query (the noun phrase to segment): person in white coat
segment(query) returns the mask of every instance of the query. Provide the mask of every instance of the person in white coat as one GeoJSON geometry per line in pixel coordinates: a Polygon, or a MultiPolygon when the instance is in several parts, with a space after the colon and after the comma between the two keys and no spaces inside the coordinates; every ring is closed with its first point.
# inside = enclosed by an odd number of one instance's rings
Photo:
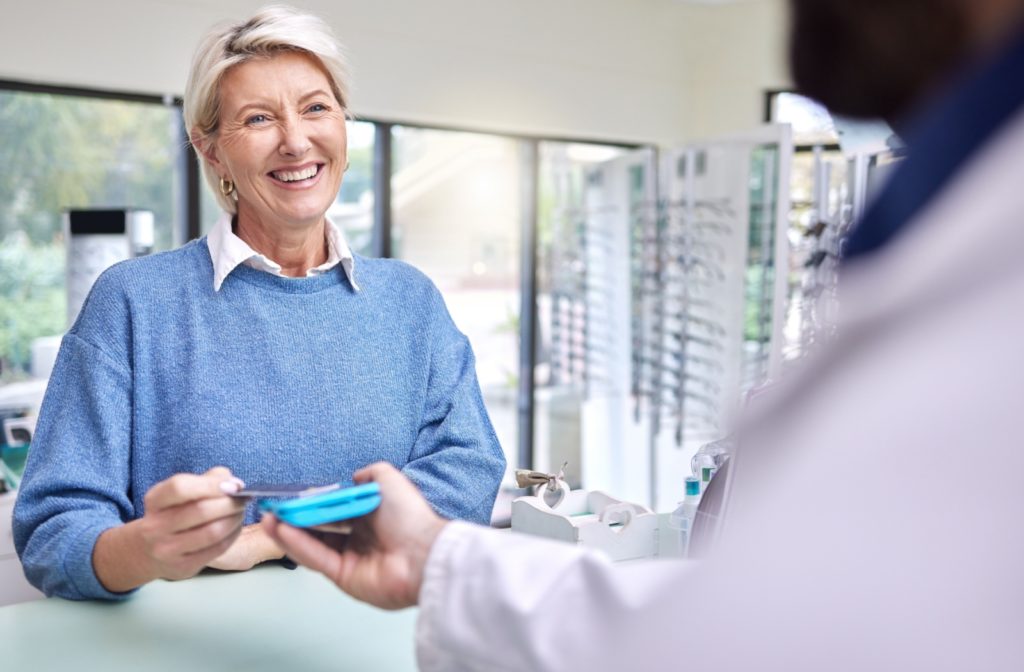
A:
{"type": "Polygon", "coordinates": [[[386,609],[419,604],[417,652],[423,670],[950,670],[1024,669],[1024,455],[1019,434],[1024,382],[1024,41],[1021,0],[793,0],[793,74],[799,88],[839,113],[887,117],[902,132],[910,153],[853,234],[843,263],[839,341],[804,372],[786,381],[756,417],[748,419],[727,475],[708,490],[725,506],[714,547],[699,561],[611,564],[594,552],[439,519],[402,475],[383,464],[357,473],[356,481],[378,481],[384,494],[380,510],[356,524],[350,546],[338,553],[307,534],[268,518],[263,525],[294,559],[324,573],[345,592],[386,609]]]}

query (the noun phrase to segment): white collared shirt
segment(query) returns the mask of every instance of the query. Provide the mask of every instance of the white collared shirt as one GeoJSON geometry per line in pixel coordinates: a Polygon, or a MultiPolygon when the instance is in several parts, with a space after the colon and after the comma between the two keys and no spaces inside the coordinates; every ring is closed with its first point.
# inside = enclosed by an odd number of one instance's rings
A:
{"type": "MultiPolygon", "coordinates": [[[[206,237],[214,269],[214,290],[219,291],[226,277],[238,266],[243,264],[255,269],[283,277],[282,268],[278,263],[253,249],[232,231],[232,215],[224,212],[206,237]]],[[[341,230],[329,218],[325,217],[328,257],[324,263],[307,271],[306,277],[318,275],[330,270],[340,263],[350,283],[355,290],[360,291],[354,276],[354,258],[341,230]]]]}

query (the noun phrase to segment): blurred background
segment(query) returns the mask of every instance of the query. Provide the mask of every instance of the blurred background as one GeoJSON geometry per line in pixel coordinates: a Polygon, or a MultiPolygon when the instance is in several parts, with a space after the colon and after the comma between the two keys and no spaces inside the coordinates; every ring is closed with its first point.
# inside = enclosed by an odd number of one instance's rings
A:
{"type": "MultiPolygon", "coordinates": [[[[353,81],[348,172],[331,214],[359,254],[402,258],[426,272],[441,289],[453,318],[473,344],[484,398],[509,462],[508,485],[515,467],[557,470],[563,463],[571,485],[599,488],[664,511],[678,501],[697,449],[730,433],[732,417],[749,393],[828,339],[838,241],[870,189],[895,157],[891,145],[844,148],[842,123],[812,101],[793,94],[785,69],[785,0],[470,0],[398,1],[309,0],[294,4],[326,18],[347,48],[353,81]]],[[[171,249],[205,233],[219,215],[185,138],[180,101],[193,48],[212,23],[246,16],[265,3],[240,0],[53,0],[46,3],[7,3],[0,27],[0,323],[0,420],[30,420],[38,407],[61,335],[74,312],[68,292],[79,291],[67,223],[69,210],[112,209],[150,213],[151,233],[134,253],[171,249]]],[[[4,484],[16,488],[32,428],[4,437],[4,484]]]]}

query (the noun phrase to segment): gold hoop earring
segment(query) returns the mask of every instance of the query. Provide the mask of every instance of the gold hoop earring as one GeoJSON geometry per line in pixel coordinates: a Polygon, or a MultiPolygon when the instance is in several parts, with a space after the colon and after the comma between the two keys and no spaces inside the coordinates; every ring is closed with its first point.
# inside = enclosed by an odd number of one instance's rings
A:
{"type": "Polygon", "coordinates": [[[235,187],[234,183],[230,180],[225,179],[221,177],[219,185],[222,195],[226,196],[230,196],[235,191],[235,187]]]}

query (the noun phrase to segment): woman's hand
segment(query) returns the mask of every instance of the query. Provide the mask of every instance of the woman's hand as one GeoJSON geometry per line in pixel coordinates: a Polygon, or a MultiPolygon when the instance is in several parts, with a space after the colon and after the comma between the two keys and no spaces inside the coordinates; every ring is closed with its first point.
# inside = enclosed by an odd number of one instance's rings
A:
{"type": "Polygon", "coordinates": [[[243,527],[241,533],[227,551],[206,565],[215,569],[229,571],[245,571],[263,562],[280,559],[285,555],[283,550],[270,538],[259,524],[255,524],[243,527]]]}
{"type": "Polygon", "coordinates": [[[227,551],[241,532],[246,501],[229,497],[226,493],[239,490],[242,482],[223,467],[216,467],[202,475],[178,474],[153,486],[145,495],[145,513],[143,517],[107,531],[100,535],[93,552],[93,564],[100,582],[111,592],[124,592],[159,578],[177,580],[194,576],[210,562],[227,551]]]}
{"type": "MultiPolygon", "coordinates": [[[[292,560],[324,574],[345,592],[358,599],[385,609],[399,609],[417,604],[425,564],[434,540],[447,522],[436,514],[414,485],[399,471],[388,463],[377,463],[361,470],[353,476],[356,483],[377,482],[381,487],[382,503],[378,509],[367,516],[350,521],[352,532],[342,550],[335,550],[308,533],[280,522],[270,514],[264,517],[262,524],[271,538],[277,541],[292,560]]],[[[342,540],[344,535],[328,535],[342,540]]]]}

